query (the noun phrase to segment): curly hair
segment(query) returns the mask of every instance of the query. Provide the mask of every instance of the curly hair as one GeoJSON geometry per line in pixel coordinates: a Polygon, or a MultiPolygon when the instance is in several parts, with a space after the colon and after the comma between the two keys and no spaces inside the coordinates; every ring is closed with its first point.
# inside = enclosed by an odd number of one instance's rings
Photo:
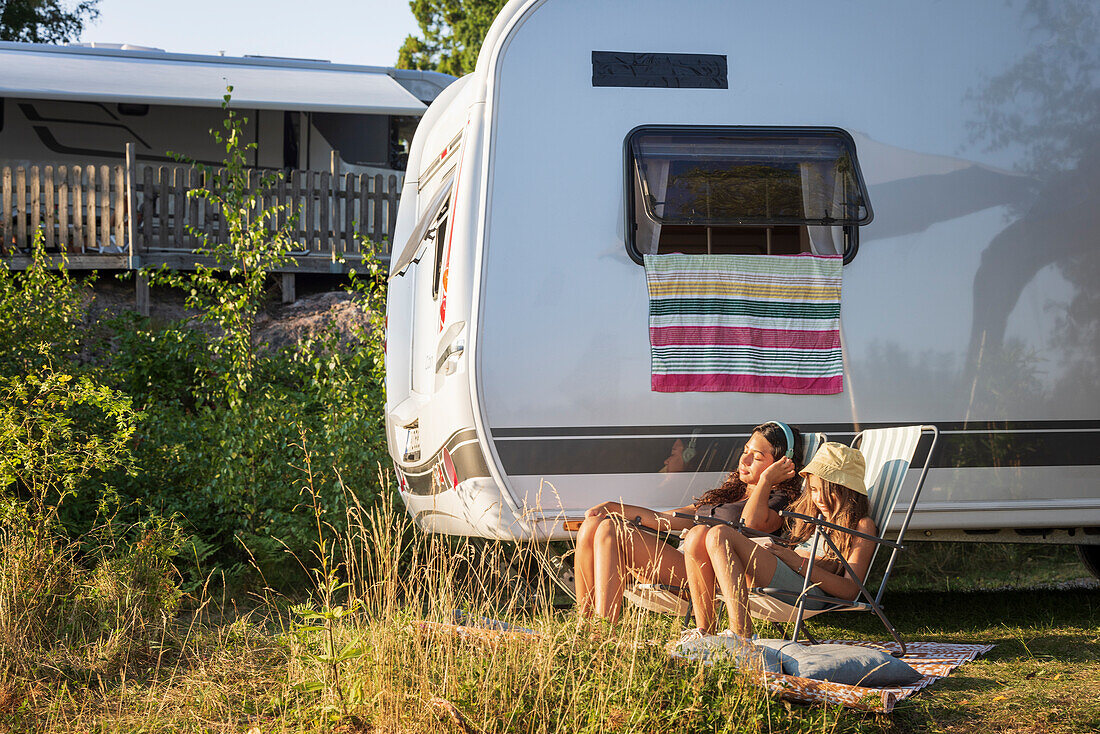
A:
{"type": "MultiPolygon", "coordinates": [[[[794,441],[794,447],[788,447],[785,433],[779,425],[773,422],[767,422],[753,428],[753,434],[759,433],[773,448],[773,457],[777,460],[786,454],[788,448],[793,448],[795,475],[777,486],[786,493],[789,501],[793,501],[798,497],[802,487],[802,479],[798,473],[802,468],[803,440],[801,432],[796,427],[790,426],[794,441]]],[[[747,493],[747,485],[741,480],[736,467],[728,475],[719,487],[709,490],[695,501],[695,506],[736,502],[744,499],[747,493]]]]}
{"type": "MultiPolygon", "coordinates": [[[[824,492],[838,508],[830,522],[855,530],[862,518],[869,516],[869,504],[867,496],[856,492],[842,485],[822,479],[824,492]]],[[[799,519],[788,519],[791,543],[798,543],[807,540],[813,535],[814,526],[799,519]]],[[[816,518],[818,510],[813,501],[811,491],[808,484],[802,494],[794,503],[791,510],[800,514],[816,518]]],[[[846,560],[853,544],[853,536],[823,528],[846,560]]],[[[825,552],[824,558],[838,560],[832,550],[826,543],[820,543],[825,552]]]]}

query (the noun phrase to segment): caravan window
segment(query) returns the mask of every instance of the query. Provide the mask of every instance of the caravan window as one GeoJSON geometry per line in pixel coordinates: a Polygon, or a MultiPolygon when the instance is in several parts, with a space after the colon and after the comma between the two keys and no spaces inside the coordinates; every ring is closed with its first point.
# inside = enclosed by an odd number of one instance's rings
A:
{"type": "Polygon", "coordinates": [[[639,263],[643,254],[671,253],[795,254],[801,252],[841,255],[855,228],[870,222],[872,213],[851,137],[843,130],[831,128],[693,128],[649,127],[633,131],[627,141],[629,195],[628,250],[639,263]]]}
{"type": "Polygon", "coordinates": [[[437,217],[435,225],[428,236],[434,238],[435,250],[435,265],[432,290],[433,299],[439,299],[440,285],[444,267],[445,243],[447,238],[449,199],[446,199],[442,209],[437,217]]]}

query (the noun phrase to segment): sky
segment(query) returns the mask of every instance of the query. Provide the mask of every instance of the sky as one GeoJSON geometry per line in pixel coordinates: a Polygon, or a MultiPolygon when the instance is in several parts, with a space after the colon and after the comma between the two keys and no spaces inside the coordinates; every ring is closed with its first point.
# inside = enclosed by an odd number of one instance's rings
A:
{"type": "Polygon", "coordinates": [[[100,17],[86,28],[79,40],[83,42],[123,43],[161,48],[168,52],[210,54],[224,53],[229,56],[260,55],[331,60],[337,63],[389,66],[395,65],[398,50],[407,35],[419,33],[407,0],[315,0],[308,4],[297,0],[187,0],[183,2],[169,2],[165,0],[99,0],[100,17]]]}

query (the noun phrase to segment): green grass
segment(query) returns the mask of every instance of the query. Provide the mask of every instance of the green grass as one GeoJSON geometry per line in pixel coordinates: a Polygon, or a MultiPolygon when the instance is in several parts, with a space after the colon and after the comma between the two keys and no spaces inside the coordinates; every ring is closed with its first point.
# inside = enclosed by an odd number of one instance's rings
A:
{"type": "MultiPolygon", "coordinates": [[[[889,721],[876,722],[878,730],[896,732],[1012,731],[1017,732],[1095,732],[1100,725],[1100,592],[1095,590],[1033,591],[1020,589],[1007,591],[901,592],[885,596],[887,613],[907,639],[993,644],[997,647],[974,662],[962,666],[949,677],[899,704],[889,721]]],[[[882,631],[868,615],[858,615],[860,619],[841,620],[846,624],[815,625],[814,633],[830,637],[884,639],[882,631]]]]}
{"type": "MultiPolygon", "coordinates": [[[[907,544],[907,549],[899,555],[899,561],[889,586],[892,591],[930,591],[953,590],[965,591],[999,589],[1010,587],[1042,587],[1081,579],[1089,575],[1072,546],[1050,545],[917,542],[907,544]]],[[[876,560],[876,570],[880,575],[885,569],[886,553],[876,560]]]]}
{"type": "MultiPolygon", "coordinates": [[[[248,612],[200,598],[154,642],[120,669],[64,669],[56,664],[64,650],[51,651],[33,671],[0,673],[0,732],[340,732],[818,732],[886,733],[990,731],[1075,733],[1096,731],[1100,724],[1100,597],[1098,590],[1029,590],[1019,587],[1085,575],[1066,548],[915,545],[885,599],[888,614],[907,639],[995,644],[993,651],[902,703],[888,716],[828,707],[795,705],[772,699],[734,669],[681,663],[668,658],[662,643],[679,635],[680,620],[631,611],[615,629],[580,624],[569,610],[509,611],[510,581],[491,572],[502,565],[493,545],[461,546],[401,533],[401,517],[360,523],[342,539],[357,560],[350,590],[363,606],[343,617],[333,600],[315,592],[308,606],[322,616],[306,620],[269,593],[248,612]],[[464,639],[409,628],[414,619],[444,620],[460,605],[536,628],[540,638],[464,639]],[[346,658],[337,664],[325,657],[343,650],[346,658]]],[[[812,626],[818,637],[882,640],[885,634],[872,614],[840,614],[812,626]]]]}

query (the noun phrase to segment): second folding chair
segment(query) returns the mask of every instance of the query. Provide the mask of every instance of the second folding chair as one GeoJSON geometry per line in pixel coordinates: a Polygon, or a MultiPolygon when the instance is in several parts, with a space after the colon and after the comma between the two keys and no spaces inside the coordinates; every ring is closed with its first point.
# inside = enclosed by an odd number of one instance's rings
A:
{"type": "MultiPolygon", "coordinates": [[[[877,615],[904,655],[906,645],[886,616],[882,606],[882,598],[899,552],[903,549],[902,542],[924,483],[938,438],[938,429],[930,424],[903,427],[865,430],[854,438],[852,445],[863,452],[866,462],[865,482],[868,490],[871,518],[879,530],[878,537],[867,536],[826,522],[820,518],[812,518],[787,511],[780,511],[781,516],[799,518],[816,526],[812,542],[813,551],[802,592],[794,593],[778,589],[755,588],[750,591],[749,604],[752,617],[782,624],[795,623],[791,639],[796,641],[801,633],[814,642],[803,626],[806,619],[826,612],[843,611],[870,611],[877,615]],[[822,528],[857,535],[875,541],[875,555],[881,547],[891,548],[891,554],[882,578],[873,595],[866,586],[867,578],[855,578],[861,590],[855,600],[844,600],[825,595],[810,587],[808,580],[811,574],[817,550],[828,544],[835,555],[840,556],[831,540],[822,532],[822,528]],[[930,435],[931,439],[923,465],[913,487],[913,492],[896,533],[888,533],[887,526],[895,510],[922,435],[930,435]],[[808,601],[824,602],[827,606],[819,611],[805,608],[808,601]]],[[[841,556],[841,563],[851,576],[856,577],[841,556]]]]}

